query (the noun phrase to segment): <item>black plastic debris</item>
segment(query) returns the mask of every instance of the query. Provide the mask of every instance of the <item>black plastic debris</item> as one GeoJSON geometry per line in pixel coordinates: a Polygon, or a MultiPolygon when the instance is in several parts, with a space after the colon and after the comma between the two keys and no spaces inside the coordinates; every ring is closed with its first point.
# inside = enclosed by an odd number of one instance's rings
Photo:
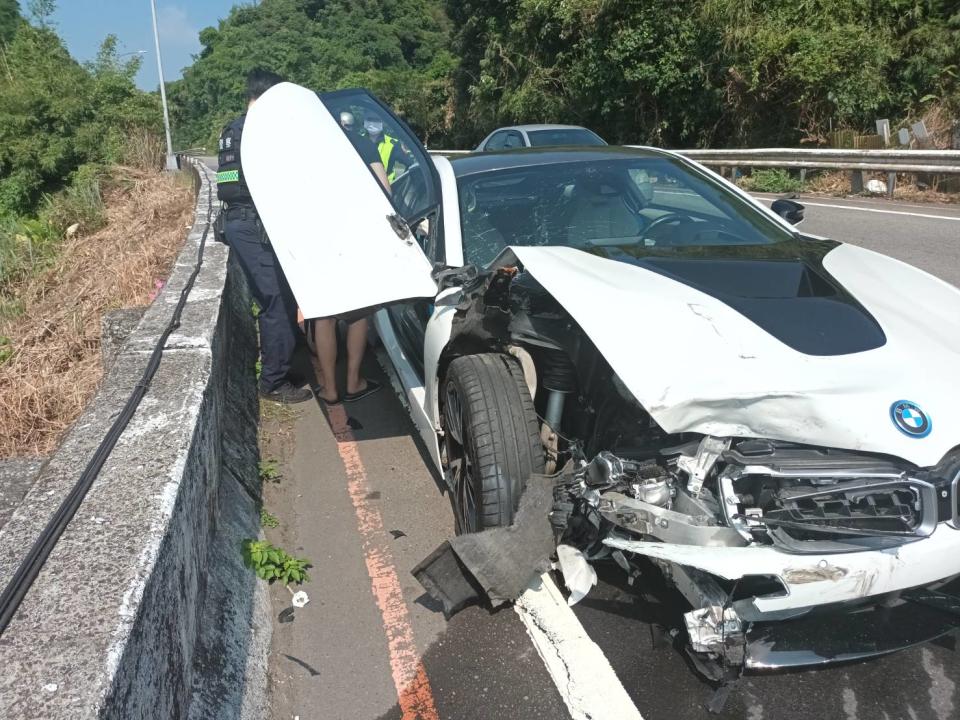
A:
{"type": "Polygon", "coordinates": [[[554,500],[553,496],[554,478],[545,476],[532,476],[528,481],[512,526],[458,536],[445,542],[413,569],[412,573],[428,594],[443,605],[444,614],[448,618],[464,607],[481,602],[485,597],[495,607],[514,600],[526,589],[532,580],[550,567],[550,558],[556,547],[549,516],[554,500]]]}

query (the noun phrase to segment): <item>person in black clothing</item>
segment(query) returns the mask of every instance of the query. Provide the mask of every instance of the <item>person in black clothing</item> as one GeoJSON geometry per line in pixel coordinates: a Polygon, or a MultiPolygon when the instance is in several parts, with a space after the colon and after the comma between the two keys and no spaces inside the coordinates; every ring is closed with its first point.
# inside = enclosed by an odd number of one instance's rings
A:
{"type": "MultiPolygon", "coordinates": [[[[361,377],[361,366],[367,342],[368,320],[365,316],[358,317],[353,312],[341,317],[318,318],[314,320],[314,335],[320,372],[320,396],[329,406],[340,403],[340,396],[336,388],[335,371],[338,349],[336,326],[337,320],[342,319],[348,323],[346,338],[347,361],[346,390],[343,400],[350,402],[369,396],[381,388],[378,382],[361,377]]],[[[353,114],[345,111],[340,113],[340,125],[358,153],[389,194],[390,186],[385,169],[375,145],[355,131],[353,114]]]]}
{"type": "MultiPolygon", "coordinates": [[[[297,321],[297,305],[280,264],[264,230],[243,175],[241,156],[241,140],[246,114],[230,122],[220,136],[217,180],[218,198],[227,205],[224,212],[224,232],[227,242],[245,274],[260,309],[259,317],[261,366],[260,379],[260,396],[266,399],[284,403],[295,403],[312,399],[311,389],[299,387],[290,379],[291,364],[300,331],[297,321]]],[[[254,70],[247,78],[248,109],[268,89],[282,81],[278,75],[262,70],[254,70]]]]}

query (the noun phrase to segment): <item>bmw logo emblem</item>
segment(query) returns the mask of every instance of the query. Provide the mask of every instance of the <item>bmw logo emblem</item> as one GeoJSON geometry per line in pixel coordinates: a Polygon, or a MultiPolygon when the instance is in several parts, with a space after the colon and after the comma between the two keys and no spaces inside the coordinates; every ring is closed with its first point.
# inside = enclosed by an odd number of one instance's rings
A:
{"type": "Polygon", "coordinates": [[[890,409],[891,418],[896,428],[906,435],[913,438],[923,438],[930,434],[932,427],[932,422],[928,415],[915,403],[904,400],[894,402],[890,409]]]}

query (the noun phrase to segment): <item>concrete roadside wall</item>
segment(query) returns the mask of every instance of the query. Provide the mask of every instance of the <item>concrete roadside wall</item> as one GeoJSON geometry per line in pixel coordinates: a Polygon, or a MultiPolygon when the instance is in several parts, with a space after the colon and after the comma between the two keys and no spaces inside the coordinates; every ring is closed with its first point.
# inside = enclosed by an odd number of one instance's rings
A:
{"type": "MultiPolygon", "coordinates": [[[[160,366],[145,398],[0,642],[0,718],[118,718],[255,717],[260,709],[269,620],[264,625],[265,591],[240,564],[239,539],[258,534],[256,340],[247,285],[212,232],[208,235],[202,270],[188,299],[180,328],[169,338],[160,366]]],[[[0,532],[0,583],[6,583],[47,521],[72,487],[137,382],[194,266],[207,219],[213,174],[202,165],[195,165],[199,187],[195,219],[168,283],[115,356],[98,393],[39,475],[30,492],[0,532]]]]}

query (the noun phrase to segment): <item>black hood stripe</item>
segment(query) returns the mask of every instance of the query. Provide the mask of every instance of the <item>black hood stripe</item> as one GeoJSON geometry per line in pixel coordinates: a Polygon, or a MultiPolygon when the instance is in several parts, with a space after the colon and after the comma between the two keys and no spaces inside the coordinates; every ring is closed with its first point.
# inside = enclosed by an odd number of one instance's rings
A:
{"type": "Polygon", "coordinates": [[[812,356],[836,356],[873,350],[886,344],[885,334],[877,321],[823,265],[823,258],[840,243],[827,240],[797,239],[763,245],[717,246],[678,248],[642,248],[635,246],[594,248],[594,253],[607,258],[633,264],[696,289],[724,303],[794,350],[812,356]]]}

